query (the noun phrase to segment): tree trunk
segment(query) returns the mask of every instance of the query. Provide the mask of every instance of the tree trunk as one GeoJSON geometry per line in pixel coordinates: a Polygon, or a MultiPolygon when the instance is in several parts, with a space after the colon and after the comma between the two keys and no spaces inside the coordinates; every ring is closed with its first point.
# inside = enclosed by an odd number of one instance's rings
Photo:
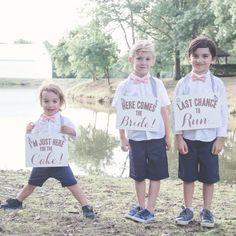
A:
{"type": "Polygon", "coordinates": [[[110,85],[110,80],[109,69],[107,68],[105,68],[105,74],[107,78],[108,82],[109,87],[110,85]]]}
{"type": "Polygon", "coordinates": [[[177,48],[175,51],[175,73],[174,78],[175,80],[179,80],[181,78],[180,65],[180,52],[177,48]]]}

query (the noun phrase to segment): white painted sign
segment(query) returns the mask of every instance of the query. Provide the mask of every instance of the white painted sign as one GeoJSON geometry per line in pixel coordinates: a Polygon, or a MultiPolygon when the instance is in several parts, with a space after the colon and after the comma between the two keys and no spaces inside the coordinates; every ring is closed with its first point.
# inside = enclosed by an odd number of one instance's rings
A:
{"type": "Polygon", "coordinates": [[[221,122],[220,111],[220,104],[218,100],[218,95],[212,93],[212,94],[185,95],[178,96],[173,100],[174,116],[175,120],[174,121],[176,131],[185,130],[203,129],[210,128],[215,128],[220,127],[221,122]]]}
{"type": "Polygon", "coordinates": [[[26,134],[25,141],[26,166],[29,167],[51,167],[68,166],[68,138],[66,135],[62,134],[26,134]]]}
{"type": "Polygon", "coordinates": [[[137,130],[154,131],[158,130],[160,123],[161,118],[160,109],[160,105],[157,98],[153,97],[139,97],[127,96],[123,96],[118,99],[116,108],[117,110],[116,123],[116,127],[120,129],[133,130],[137,130]]]}

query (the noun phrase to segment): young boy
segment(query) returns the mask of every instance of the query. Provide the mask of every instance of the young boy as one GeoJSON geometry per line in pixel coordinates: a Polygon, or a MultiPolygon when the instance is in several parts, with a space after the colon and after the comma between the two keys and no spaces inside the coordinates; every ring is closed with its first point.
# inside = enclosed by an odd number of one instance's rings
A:
{"type": "MultiPolygon", "coordinates": [[[[184,95],[197,96],[201,97],[202,100],[194,100],[199,107],[195,110],[199,113],[204,106],[204,96],[214,95],[217,98],[212,106],[215,107],[217,102],[219,106],[217,113],[212,119],[209,114],[205,115],[207,118],[202,119],[203,123],[209,119],[213,121],[220,120],[217,125],[209,127],[206,126],[195,129],[188,129],[175,131],[176,143],[179,154],[179,166],[178,177],[183,180],[183,187],[185,208],[183,210],[176,219],[176,223],[179,225],[187,225],[193,218],[193,213],[192,202],[194,190],[194,182],[197,180],[202,182],[203,204],[200,215],[201,221],[201,226],[206,227],[214,227],[214,218],[210,210],[213,196],[214,185],[219,179],[219,170],[218,155],[223,147],[224,141],[227,136],[227,103],[226,94],[223,82],[219,78],[214,76],[209,70],[209,68],[216,58],[216,47],[213,41],[206,37],[197,37],[190,43],[188,51],[189,60],[192,66],[192,71],[178,82],[176,86],[174,98],[184,95]]],[[[211,110],[207,110],[207,113],[211,113],[211,110]]],[[[173,116],[176,117],[178,112],[173,116]]]]}
{"type": "MultiPolygon", "coordinates": [[[[157,98],[160,107],[159,114],[152,114],[153,118],[160,117],[157,121],[159,124],[159,128],[153,131],[147,130],[131,129],[133,130],[119,128],[121,148],[124,152],[129,150],[130,166],[130,177],[134,179],[138,205],[130,210],[126,216],[127,218],[144,223],[152,221],[155,219],[154,213],[155,203],[160,187],[160,180],[169,177],[168,170],[168,166],[166,150],[170,149],[170,143],[169,134],[170,130],[169,119],[169,114],[168,107],[170,103],[166,90],[161,80],[151,76],[149,73],[150,68],[155,64],[155,52],[154,45],[147,40],[140,40],[133,46],[128,60],[133,66],[133,71],[126,80],[121,83],[118,87],[113,102],[113,106],[117,106],[122,96],[127,96],[135,98],[147,97],[157,98]],[[146,185],[145,179],[149,179],[149,186],[147,203],[145,203],[146,185]]],[[[119,111],[117,110],[117,116],[119,111]]]]}

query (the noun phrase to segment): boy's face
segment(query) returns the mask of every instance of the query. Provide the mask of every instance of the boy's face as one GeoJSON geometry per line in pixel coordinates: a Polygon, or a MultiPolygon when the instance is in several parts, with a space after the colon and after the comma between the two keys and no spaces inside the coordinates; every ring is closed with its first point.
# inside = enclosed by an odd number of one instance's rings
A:
{"type": "Polygon", "coordinates": [[[49,91],[44,91],[43,90],[42,95],[41,105],[44,111],[45,115],[50,116],[54,115],[55,114],[59,111],[60,107],[61,107],[60,100],[59,96],[53,92],[49,91]]]}
{"type": "Polygon", "coordinates": [[[153,52],[148,52],[138,51],[138,53],[137,51],[133,57],[129,57],[129,61],[132,65],[133,63],[134,70],[134,74],[140,77],[142,77],[149,73],[150,68],[155,64],[155,59],[152,53],[153,52]]]}
{"type": "Polygon", "coordinates": [[[190,55],[189,60],[192,66],[193,72],[197,73],[198,74],[204,74],[208,72],[210,65],[214,62],[214,58],[212,58],[212,56],[210,52],[209,48],[198,48],[197,50],[190,55]]]}

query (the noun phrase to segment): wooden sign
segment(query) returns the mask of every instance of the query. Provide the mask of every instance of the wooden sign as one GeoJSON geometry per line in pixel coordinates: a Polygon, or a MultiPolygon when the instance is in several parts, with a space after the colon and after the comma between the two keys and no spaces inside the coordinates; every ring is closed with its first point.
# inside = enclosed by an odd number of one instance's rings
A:
{"type": "Polygon", "coordinates": [[[26,166],[29,167],[51,167],[68,166],[68,139],[66,135],[62,134],[26,134],[25,141],[26,166]]]}
{"type": "Polygon", "coordinates": [[[178,96],[174,99],[173,103],[174,113],[174,122],[176,131],[185,130],[203,129],[220,127],[221,123],[220,110],[220,105],[218,100],[218,96],[215,94],[201,94],[199,95],[184,95],[178,96]]]}
{"type": "Polygon", "coordinates": [[[135,97],[123,96],[118,99],[118,100],[116,108],[117,110],[116,123],[116,127],[120,129],[133,130],[137,130],[154,131],[158,130],[158,128],[160,124],[161,117],[160,110],[160,106],[157,98],[153,97],[135,97]]]}

